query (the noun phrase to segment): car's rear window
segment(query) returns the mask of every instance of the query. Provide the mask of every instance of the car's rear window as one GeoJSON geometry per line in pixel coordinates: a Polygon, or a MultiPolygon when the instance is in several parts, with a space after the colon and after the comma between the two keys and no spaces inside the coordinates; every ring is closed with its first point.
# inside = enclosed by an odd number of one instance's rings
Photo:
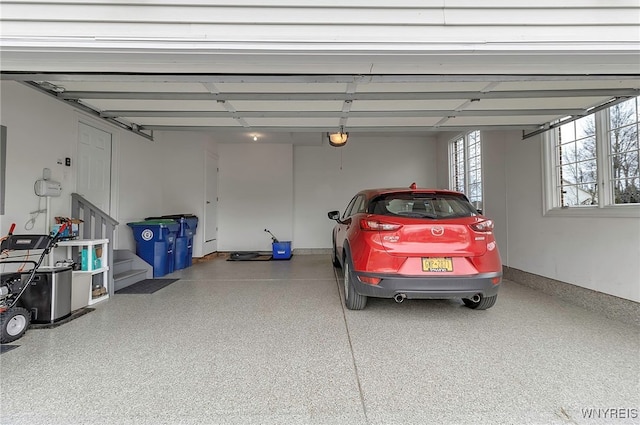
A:
{"type": "Polygon", "coordinates": [[[478,215],[477,211],[469,201],[462,195],[449,194],[409,192],[398,192],[385,194],[372,199],[368,207],[368,212],[381,215],[436,219],[447,218],[467,217],[478,215]]]}

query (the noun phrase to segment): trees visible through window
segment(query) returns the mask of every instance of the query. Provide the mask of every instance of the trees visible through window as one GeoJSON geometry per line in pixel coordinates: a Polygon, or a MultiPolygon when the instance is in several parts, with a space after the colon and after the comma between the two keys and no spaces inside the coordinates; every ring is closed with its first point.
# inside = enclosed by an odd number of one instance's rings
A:
{"type": "Polygon", "coordinates": [[[466,172],[465,161],[466,156],[465,153],[465,141],[464,137],[459,137],[461,138],[452,141],[450,146],[451,156],[450,164],[451,162],[451,189],[461,192],[465,191],[465,187],[466,180],[465,176],[466,172]]]}
{"type": "Polygon", "coordinates": [[[597,171],[596,152],[595,118],[591,115],[561,126],[558,130],[558,142],[556,146],[556,157],[560,159],[557,170],[560,201],[560,205],[567,206],[597,204],[598,187],[597,182],[598,175],[597,171]]]}
{"type": "Polygon", "coordinates": [[[639,98],[635,97],[611,107],[560,126],[550,133],[549,138],[553,146],[553,158],[554,164],[553,175],[555,198],[553,207],[600,206],[640,203],[640,159],[639,130],[640,113],[639,98]]]}
{"type": "Polygon", "coordinates": [[[611,107],[609,111],[609,126],[608,130],[609,148],[609,162],[612,173],[610,183],[613,194],[613,200],[615,204],[640,203],[640,175],[639,171],[640,153],[638,130],[640,118],[639,97],[635,98],[611,107]]]}
{"type": "Polygon", "coordinates": [[[473,131],[451,141],[449,150],[450,154],[450,187],[454,190],[465,193],[469,199],[477,208],[482,209],[482,187],[481,152],[481,142],[480,131],[473,131]]]}

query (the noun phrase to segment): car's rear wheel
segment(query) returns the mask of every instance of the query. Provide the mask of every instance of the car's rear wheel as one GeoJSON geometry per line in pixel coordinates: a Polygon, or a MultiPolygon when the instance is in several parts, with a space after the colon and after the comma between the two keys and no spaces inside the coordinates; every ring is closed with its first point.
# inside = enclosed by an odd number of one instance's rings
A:
{"type": "Polygon", "coordinates": [[[351,272],[351,266],[349,260],[345,258],[343,269],[344,271],[344,288],[345,304],[348,309],[353,310],[361,310],[365,308],[367,301],[367,297],[356,292],[352,282],[356,279],[355,275],[351,272]]]}
{"type": "Polygon", "coordinates": [[[493,306],[497,299],[497,295],[486,297],[480,295],[480,300],[476,302],[470,299],[463,299],[464,304],[469,308],[479,310],[485,310],[493,306]]]}

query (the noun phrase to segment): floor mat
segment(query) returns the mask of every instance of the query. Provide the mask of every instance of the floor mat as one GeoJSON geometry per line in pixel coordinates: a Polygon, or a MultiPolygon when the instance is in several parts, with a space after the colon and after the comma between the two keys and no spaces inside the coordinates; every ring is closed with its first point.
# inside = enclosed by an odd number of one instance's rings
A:
{"type": "Polygon", "coordinates": [[[234,252],[229,255],[228,261],[270,261],[273,257],[271,253],[259,252],[234,252]]]}
{"type": "Polygon", "coordinates": [[[2,354],[11,350],[20,346],[16,345],[12,345],[4,344],[0,344],[0,354],[2,354]]]}
{"type": "Polygon", "coordinates": [[[173,283],[180,279],[146,279],[126,287],[119,290],[114,293],[118,294],[151,294],[173,283]]]}
{"type": "Polygon", "coordinates": [[[85,307],[74,311],[71,315],[61,320],[51,323],[40,324],[32,323],[30,324],[29,329],[49,329],[57,327],[68,322],[84,315],[95,310],[94,308],[85,307]]]}

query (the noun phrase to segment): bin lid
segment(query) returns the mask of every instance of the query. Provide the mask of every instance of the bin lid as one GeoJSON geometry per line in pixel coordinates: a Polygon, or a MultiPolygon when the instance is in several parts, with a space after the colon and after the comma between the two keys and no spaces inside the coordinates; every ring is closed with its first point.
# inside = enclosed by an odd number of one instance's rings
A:
{"type": "Polygon", "coordinates": [[[167,226],[171,225],[172,227],[177,224],[175,220],[167,219],[156,219],[154,220],[148,220],[137,222],[133,222],[127,223],[127,225],[132,226],[145,226],[154,225],[167,226]]]}
{"type": "Polygon", "coordinates": [[[196,215],[192,214],[175,214],[171,215],[166,215],[150,217],[145,218],[145,220],[170,219],[177,220],[183,219],[195,219],[199,218],[196,215]]]}

